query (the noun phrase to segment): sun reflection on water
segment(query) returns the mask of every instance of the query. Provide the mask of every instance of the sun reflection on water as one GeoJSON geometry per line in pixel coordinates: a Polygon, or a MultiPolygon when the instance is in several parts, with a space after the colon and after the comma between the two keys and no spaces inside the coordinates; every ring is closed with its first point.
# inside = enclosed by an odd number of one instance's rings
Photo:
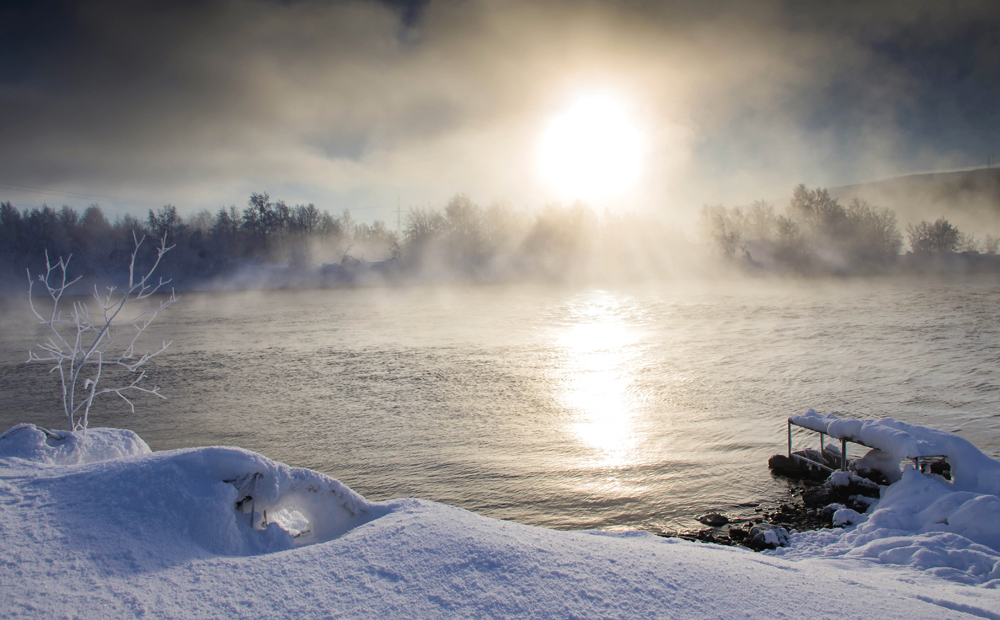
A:
{"type": "Polygon", "coordinates": [[[574,309],[568,326],[560,336],[559,343],[567,352],[562,395],[563,404],[574,413],[570,428],[581,443],[592,451],[592,464],[612,468],[624,467],[631,464],[638,445],[634,405],[629,392],[638,355],[638,335],[623,315],[620,299],[610,293],[594,293],[574,309]]]}

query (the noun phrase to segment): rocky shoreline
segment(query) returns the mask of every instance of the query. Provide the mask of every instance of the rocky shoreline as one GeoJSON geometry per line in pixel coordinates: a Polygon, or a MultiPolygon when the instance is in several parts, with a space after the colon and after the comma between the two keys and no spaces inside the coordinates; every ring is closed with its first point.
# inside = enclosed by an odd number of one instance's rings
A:
{"type": "MultiPolygon", "coordinates": [[[[774,455],[768,463],[773,475],[789,482],[790,498],[773,506],[762,503],[744,505],[725,511],[707,513],[696,518],[705,528],[675,532],[662,532],[658,535],[729,546],[743,546],[756,551],[787,545],[789,533],[845,526],[851,524],[877,500],[881,489],[888,481],[876,472],[865,472],[861,476],[857,472],[839,471],[830,472],[817,468],[805,467],[784,455],[774,455]],[[745,512],[748,508],[753,510],[752,515],[745,512]]],[[[796,453],[820,462],[826,462],[832,467],[839,463],[839,452],[809,450],[796,453]]]]}
{"type": "Polygon", "coordinates": [[[789,499],[776,505],[760,504],[752,507],[753,513],[749,516],[739,509],[730,511],[712,512],[699,516],[695,519],[707,527],[697,529],[660,533],[663,537],[671,537],[730,546],[744,546],[756,550],[775,547],[771,545],[755,544],[753,533],[771,529],[766,525],[784,529],[786,533],[814,530],[832,527],[832,514],[824,512],[825,505],[821,506],[812,501],[807,502],[804,495],[813,489],[806,487],[792,488],[789,499]],[[754,531],[755,526],[766,526],[754,531]]]}

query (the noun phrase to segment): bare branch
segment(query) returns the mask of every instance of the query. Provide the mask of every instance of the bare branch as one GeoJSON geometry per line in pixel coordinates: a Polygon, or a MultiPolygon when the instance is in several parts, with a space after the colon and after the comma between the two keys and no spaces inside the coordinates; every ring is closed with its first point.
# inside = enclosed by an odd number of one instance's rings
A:
{"type": "Polygon", "coordinates": [[[162,342],[160,349],[145,352],[137,358],[135,353],[138,340],[160,311],[176,302],[178,298],[172,289],[168,297],[152,307],[140,309],[129,317],[130,304],[151,298],[171,281],[160,278],[154,283],[153,277],[164,255],[175,246],[167,246],[165,235],[161,240],[152,266],[144,274],[136,272],[138,254],[145,237],[139,238],[133,233],[135,247],[130,258],[128,287],[117,293],[117,287],[109,286],[105,295],[94,286],[93,301],[97,305],[94,313],[85,301],[79,300],[71,302],[68,316],[64,317],[60,309],[63,295],[79,278],[67,281],[70,256],[53,263],[46,252],[46,271],[36,279],[44,286],[52,304],[52,310],[47,318],[38,310],[33,299],[35,281],[28,271],[30,309],[39,322],[50,328],[50,336],[34,350],[30,350],[28,362],[54,362],[49,372],[58,371],[61,381],[64,411],[71,430],[86,430],[93,400],[100,395],[114,393],[126,401],[134,413],[134,406],[124,393],[131,390],[151,394],[164,399],[157,386],[146,388],[138,384],[146,377],[142,366],[165,350],[172,342],[162,342]],[[98,387],[105,366],[115,366],[135,375],[127,384],[113,387],[98,387]],[[122,352],[118,354],[108,354],[113,348],[122,352]]]}

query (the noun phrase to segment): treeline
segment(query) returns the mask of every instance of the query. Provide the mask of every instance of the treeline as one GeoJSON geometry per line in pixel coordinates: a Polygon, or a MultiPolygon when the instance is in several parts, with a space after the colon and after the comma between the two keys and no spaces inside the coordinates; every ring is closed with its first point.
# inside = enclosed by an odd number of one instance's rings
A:
{"type": "Polygon", "coordinates": [[[779,215],[771,204],[759,201],[747,207],[703,207],[701,217],[704,233],[719,254],[752,267],[779,272],[822,273],[872,273],[900,267],[920,267],[945,264],[996,267],[996,261],[978,259],[982,255],[994,256],[1000,248],[1000,239],[988,234],[981,240],[970,234],[963,233],[945,219],[908,225],[905,230],[910,251],[903,257],[904,237],[894,212],[855,198],[846,206],[842,205],[824,189],[811,189],[798,185],[785,212],[779,215]]]}
{"type": "Polygon", "coordinates": [[[405,220],[400,258],[405,270],[425,276],[485,280],[500,280],[514,278],[539,278],[547,280],[599,279],[633,279],[652,275],[674,275],[685,268],[678,260],[693,244],[678,229],[657,218],[632,214],[596,214],[584,204],[550,205],[535,213],[515,210],[505,203],[494,203],[486,207],[475,204],[466,194],[458,194],[442,209],[411,209],[405,220]]]}
{"type": "MultiPolygon", "coordinates": [[[[378,220],[371,224],[355,222],[348,210],[336,217],[309,204],[290,206],[263,193],[253,193],[242,210],[230,205],[213,213],[206,210],[185,217],[171,204],[149,212],[143,220],[128,214],[110,221],[96,204],[79,213],[71,207],[22,209],[0,202],[0,275],[7,285],[24,281],[26,268],[37,274],[44,268],[46,251],[50,257],[73,255],[70,276],[94,280],[117,278],[126,267],[136,238],[165,236],[173,248],[164,258],[160,272],[181,287],[236,281],[239,286],[328,285],[414,279],[461,280],[636,278],[651,274],[668,275],[678,270],[673,258],[692,244],[680,233],[655,218],[626,215],[597,215],[585,205],[549,206],[537,213],[516,210],[503,202],[481,207],[464,194],[455,195],[442,209],[409,209],[401,235],[378,220]]],[[[144,244],[139,261],[152,260],[155,243],[144,244]]]]}
{"type": "MultiPolygon", "coordinates": [[[[46,251],[51,258],[72,255],[71,275],[88,277],[115,273],[126,267],[137,237],[166,238],[174,248],[165,257],[161,272],[180,281],[208,280],[249,264],[282,263],[304,265],[313,263],[313,251],[319,251],[323,261],[338,253],[342,255],[356,247],[359,253],[389,254],[398,244],[397,237],[380,222],[373,225],[354,222],[347,210],[337,218],[311,204],[288,207],[283,201],[272,201],[266,193],[253,193],[242,211],[233,206],[222,208],[215,214],[205,210],[184,218],[172,204],[149,212],[143,220],[127,214],[110,222],[98,205],[92,205],[80,213],[67,205],[58,210],[47,206],[20,211],[8,202],[0,203],[0,259],[6,270],[4,279],[24,278],[25,268],[36,274],[44,268],[46,251]]],[[[154,244],[146,243],[140,253],[140,260],[149,259],[154,251],[154,244]]]]}
{"type": "MultiPolygon", "coordinates": [[[[997,253],[1000,240],[988,234],[981,240],[958,230],[945,219],[908,226],[902,232],[894,212],[856,199],[844,207],[825,190],[799,185],[783,214],[761,201],[746,207],[704,207],[701,213],[702,235],[693,239],[667,221],[651,216],[606,213],[599,215],[583,204],[548,206],[539,211],[516,210],[501,201],[482,207],[463,194],[456,195],[441,209],[410,209],[398,234],[381,222],[357,223],[346,210],[337,217],[310,204],[290,206],[263,193],[253,193],[242,210],[233,206],[182,216],[172,204],[148,212],[144,219],[125,214],[111,222],[96,204],[79,213],[71,207],[21,209],[0,202],[0,281],[6,290],[25,286],[25,269],[37,274],[45,268],[45,257],[71,256],[70,277],[83,276],[86,283],[121,279],[137,237],[166,238],[174,248],[166,255],[159,271],[180,287],[322,286],[380,282],[427,281],[497,281],[521,279],[615,281],[711,273],[717,266],[713,253],[742,268],[781,273],[865,273],[903,269],[1000,269],[997,253]],[[910,251],[903,256],[904,232],[910,251]]],[[[139,255],[140,264],[153,259],[155,243],[145,243],[139,255]]]]}

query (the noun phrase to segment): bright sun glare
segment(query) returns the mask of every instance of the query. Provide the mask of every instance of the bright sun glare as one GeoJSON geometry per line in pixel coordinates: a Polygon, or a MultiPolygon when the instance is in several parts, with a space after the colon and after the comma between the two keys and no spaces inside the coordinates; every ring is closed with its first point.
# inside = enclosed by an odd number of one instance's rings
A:
{"type": "Polygon", "coordinates": [[[642,161],[642,142],[640,133],[626,103],[610,93],[588,93],[576,97],[566,110],[552,119],[541,137],[538,155],[538,164],[541,177],[563,200],[601,201],[617,198],[634,186],[640,174],[642,161]]]}

